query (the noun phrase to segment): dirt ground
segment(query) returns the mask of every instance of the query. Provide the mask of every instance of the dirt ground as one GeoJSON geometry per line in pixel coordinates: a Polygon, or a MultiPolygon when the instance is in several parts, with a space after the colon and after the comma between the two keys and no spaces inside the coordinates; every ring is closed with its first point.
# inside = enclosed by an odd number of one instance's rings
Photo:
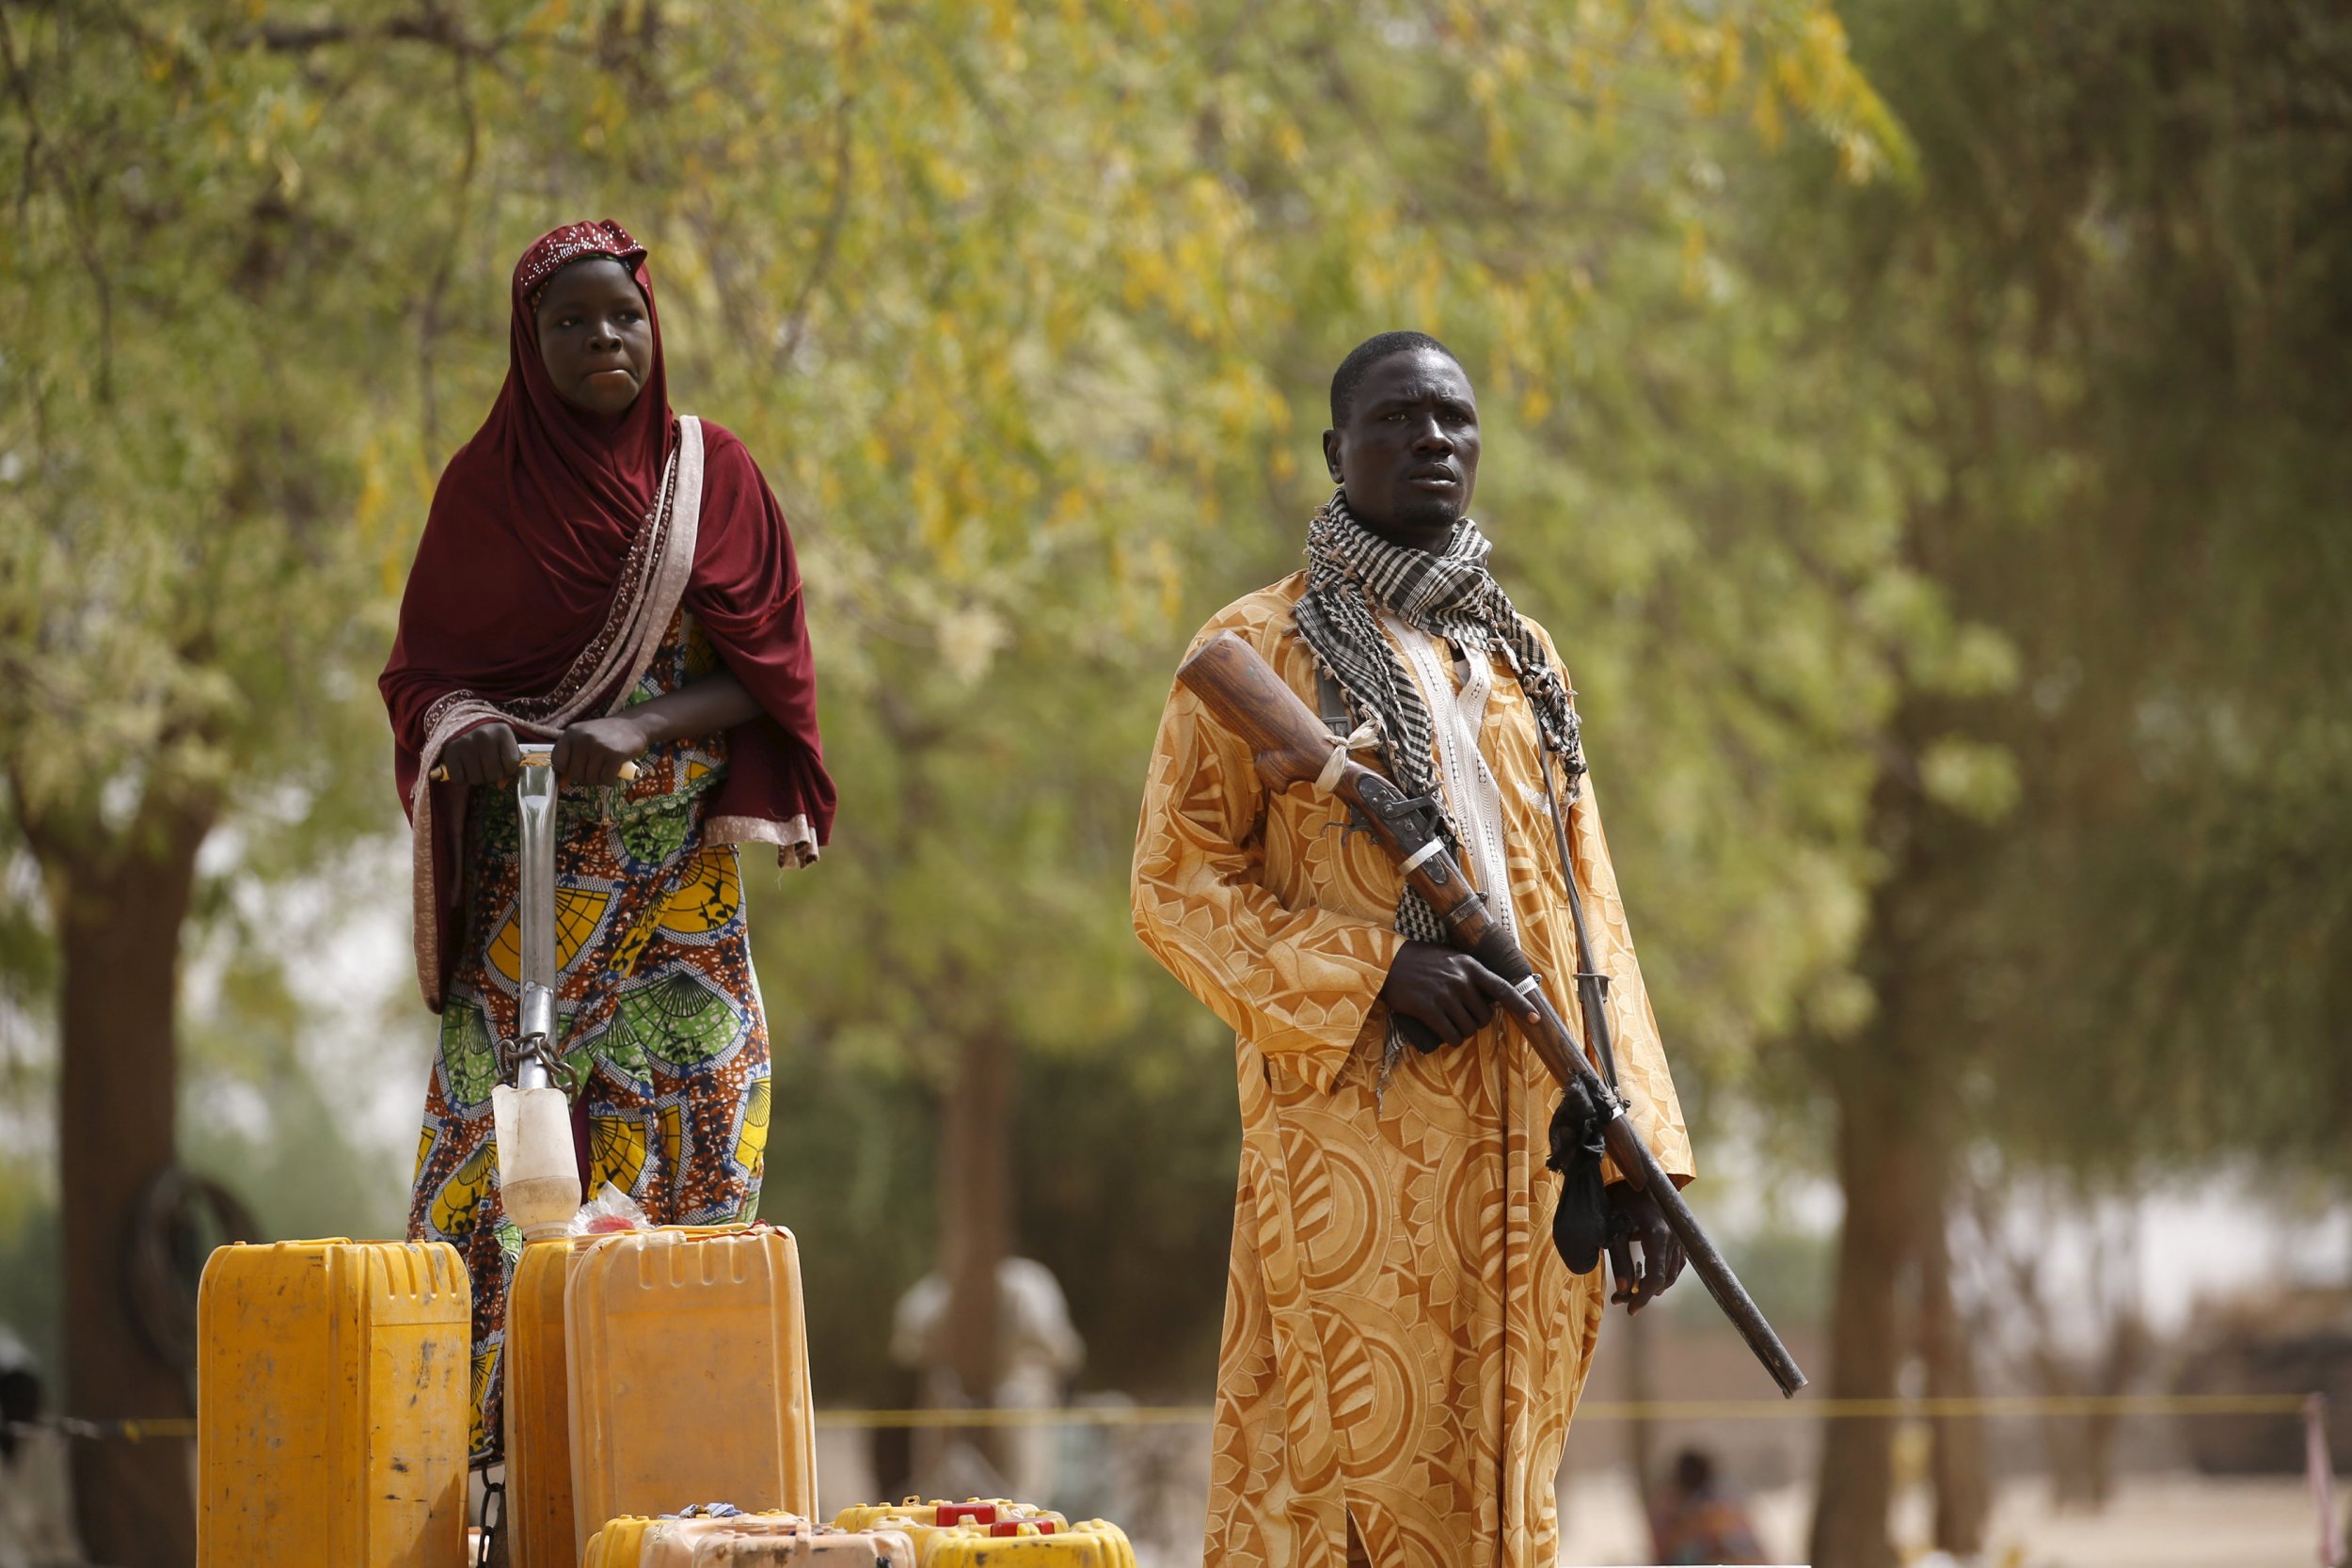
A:
{"type": "MultiPolygon", "coordinates": [[[[2111,1505],[2098,1515],[2053,1511],[2046,1481],[2031,1477],[2004,1483],[1997,1492],[1992,1550],[1983,1568],[2311,1568],[2316,1560],[2317,1521],[2299,1479],[2220,1480],[2184,1472],[2126,1474],[2111,1505]]],[[[1099,1449],[1120,1460],[1092,1486],[1053,1499],[1062,1506],[1118,1519],[1132,1532],[1143,1568],[1192,1568],[1200,1562],[1207,1454],[1206,1427],[1149,1428],[1088,1433],[1072,1449],[1099,1449]]],[[[1569,1471],[1560,1492],[1563,1568],[1647,1563],[1653,1560],[1629,1471],[1613,1465],[1569,1471]]],[[[1763,1543],[1777,1563],[1801,1564],[1811,1501],[1809,1481],[1755,1491],[1751,1500],[1763,1543]]],[[[862,1433],[829,1430],[819,1433],[820,1486],[828,1508],[878,1495],[862,1433]]],[[[1914,1493],[1899,1511],[1898,1539],[1915,1563],[1925,1552],[1928,1498],[1914,1493]]],[[[2345,1499],[2339,1495],[2339,1530],[2345,1499]]],[[[1078,1480],[1071,1465],[1063,1480],[1078,1480]]]]}
{"type": "MultiPolygon", "coordinates": [[[[2316,1561],[2317,1518],[2301,1481],[2290,1478],[2217,1479],[2185,1473],[2126,1477],[2117,1498],[2099,1515],[2052,1511],[2047,1484],[2036,1479],[2006,1483],[1997,1494],[1988,1568],[2310,1568],[2316,1561]]],[[[1564,1566],[1648,1563],[1646,1534],[1627,1472],[1620,1470],[1572,1479],[1560,1494],[1564,1566]]],[[[1801,1563],[1811,1497],[1808,1489],[1783,1487],[1756,1494],[1752,1504],[1764,1545],[1777,1562],[1801,1563]]],[[[1906,1497],[1897,1537],[1914,1561],[1925,1538],[1925,1497],[1906,1497]]]]}

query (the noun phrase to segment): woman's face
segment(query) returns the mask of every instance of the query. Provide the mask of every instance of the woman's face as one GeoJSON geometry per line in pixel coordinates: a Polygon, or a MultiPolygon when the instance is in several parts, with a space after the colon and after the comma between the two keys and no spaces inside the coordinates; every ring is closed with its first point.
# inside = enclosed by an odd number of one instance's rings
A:
{"type": "Polygon", "coordinates": [[[544,363],[558,394],[576,408],[600,415],[617,415],[633,404],[653,367],[653,333],[644,300],[626,265],[612,258],[593,258],[562,268],[548,283],[536,309],[538,341],[544,363]]]}

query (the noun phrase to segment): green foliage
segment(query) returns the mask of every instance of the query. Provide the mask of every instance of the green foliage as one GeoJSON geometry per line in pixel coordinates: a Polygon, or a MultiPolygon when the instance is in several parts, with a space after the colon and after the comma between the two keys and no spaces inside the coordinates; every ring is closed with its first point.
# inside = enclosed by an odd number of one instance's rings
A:
{"type": "MultiPolygon", "coordinates": [[[[900,1291],[932,1266],[935,1170],[928,1103],[832,1052],[812,1049],[780,1052],[774,1066],[771,1122],[760,1216],[793,1230],[801,1251],[818,1398],[830,1402],[892,1408],[910,1403],[912,1376],[890,1362],[891,1307],[900,1291]]],[[[788,1008],[790,998],[772,983],[765,989],[771,1013],[788,1008]]]]}
{"type": "MultiPolygon", "coordinates": [[[[55,1202],[17,1200],[0,1219],[0,1325],[15,1336],[43,1371],[59,1366],[62,1337],[56,1261],[62,1245],[55,1202]]],[[[42,1171],[11,1167],[6,1172],[24,1192],[39,1191],[42,1171]]]]}
{"type": "Polygon", "coordinates": [[[1068,1293],[1073,1317],[1088,1337],[1088,1359],[1076,1381],[1083,1387],[1123,1389],[1144,1400],[1194,1398],[1214,1380],[1233,1218],[1232,1201],[1239,1158],[1239,1128],[1232,1108],[1229,1047],[1212,1022],[1166,1046],[1075,1059],[1031,1072],[1022,1091],[1017,1152],[1025,1250],[1051,1267],[1068,1293]]]}
{"type": "MultiPolygon", "coordinates": [[[[1483,502],[1515,594],[1554,631],[1580,683],[1649,976],[1691,1077],[1740,1086],[1764,1038],[1851,1015],[1877,732],[1915,663],[1959,689],[1998,684],[2000,648],[1955,619],[1901,551],[1907,406],[1837,352],[1851,308],[1773,239],[1774,164],[1809,146],[1839,184],[1909,174],[1915,158],[1819,0],[1309,8],[1215,0],[774,7],[501,0],[465,9],[180,3],[0,11],[13,98],[0,151],[20,179],[0,421],[0,740],[14,804],[86,839],[135,832],[145,799],[198,799],[227,817],[238,877],[299,879],[353,834],[389,825],[373,677],[434,475],[501,373],[507,262],[533,232],[582,213],[620,217],[652,244],[679,405],[735,428],[765,464],[800,531],[844,818],[825,862],[777,890],[758,877],[760,959],[781,1058],[769,1209],[861,1260],[812,1311],[864,1386],[879,1386],[871,1303],[918,1270],[930,1198],[919,1106],[977,1040],[1013,1039],[1029,1057],[1019,1123],[1026,1245],[1059,1265],[1082,1308],[1168,1327],[1103,1350],[1097,1373],[1151,1384],[1204,1363],[1191,1323],[1222,1274],[1231,1063],[1213,1025],[1134,948],[1123,885],[1141,759],[1183,637],[1222,601],[1288,568],[1323,483],[1313,451],[1327,369],[1361,335],[1411,324],[1447,338],[1480,386],[1489,436],[1483,502]],[[1206,1284],[1151,1307],[1136,1259],[1206,1284]]],[[[242,952],[209,1053],[265,1084],[305,1022],[260,972],[304,952],[215,881],[204,917],[242,952]]],[[[1998,800],[1975,766],[1946,769],[1962,797],[1998,800]]]]}
{"type": "Polygon", "coordinates": [[[1930,895],[1956,972],[1942,1039],[1974,1123],[2021,1157],[2113,1180],[2247,1152],[2342,1176],[2352,1085],[2339,1042],[2352,895],[2342,871],[2352,838],[2352,752],[2338,700],[2352,653],[2342,607],[2352,591],[2352,551],[2340,515],[2352,476],[2352,404],[2340,371],[2352,345],[2352,237],[2341,216],[2352,150],[2341,110],[2352,73],[2352,29],[2337,8],[2291,0],[2167,4],[1984,4],[1963,8],[1851,6],[1863,58],[1902,115],[1919,163],[1915,188],[1854,194],[1818,181],[1794,213],[1851,303],[1853,373],[1902,406],[1915,455],[1904,500],[1914,558],[1951,611],[1998,634],[1994,657],[1953,645],[1940,702],[1913,710],[1934,733],[1907,736],[1926,800],[1998,828],[1956,834],[1958,865],[1930,895]]]}

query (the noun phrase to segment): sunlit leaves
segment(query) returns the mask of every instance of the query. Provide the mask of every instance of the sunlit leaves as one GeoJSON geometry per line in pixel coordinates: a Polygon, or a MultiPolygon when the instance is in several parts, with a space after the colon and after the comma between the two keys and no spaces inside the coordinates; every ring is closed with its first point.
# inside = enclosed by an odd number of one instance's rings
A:
{"type": "Polygon", "coordinates": [[[1486,496],[1517,589],[1561,634],[1623,789],[1619,826],[1673,1022],[1729,1060],[1840,958],[1857,778],[1849,754],[1917,619],[1849,623],[1888,562],[1874,463],[1810,459],[1800,428],[1839,401],[1796,356],[1805,321],[1752,308],[1735,232],[1763,120],[1827,137],[1856,178],[1902,160],[1900,135],[1852,69],[1835,16],[1816,0],[1273,8],[1251,4],[683,3],[498,0],[459,13],[376,6],[146,7],[138,25],[61,12],[18,25],[46,97],[21,248],[5,262],[37,307],[7,323],[6,445],[26,467],[0,496],[1,601],[27,673],[0,709],[26,788],[65,802],[79,779],[173,780],[230,797],[278,775],[302,778],[317,824],[384,821],[388,804],[369,684],[433,478],[503,372],[505,269],[525,240],[561,218],[614,215],[652,245],[678,405],[735,428],[767,467],[801,532],[845,811],[841,848],[787,901],[796,942],[770,959],[814,1028],[883,1033],[912,1063],[966,1026],[1079,1046],[1135,1029],[1160,1000],[1127,942],[1121,878],[1136,764],[1181,636],[1220,599],[1295,562],[1298,522],[1320,493],[1321,379],[1357,337],[1405,323],[1447,336],[1480,380],[1495,441],[1486,496]],[[840,918],[812,937],[804,897],[840,918]]]}

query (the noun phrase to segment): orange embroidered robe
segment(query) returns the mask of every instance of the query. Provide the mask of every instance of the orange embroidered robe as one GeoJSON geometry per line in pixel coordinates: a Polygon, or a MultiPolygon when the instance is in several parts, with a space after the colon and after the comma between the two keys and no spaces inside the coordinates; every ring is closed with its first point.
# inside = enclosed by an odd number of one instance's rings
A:
{"type": "MultiPolygon", "coordinates": [[[[1549,1224],[1560,1179],[1544,1166],[1556,1090],[1536,1056],[1502,1016],[1471,1040],[1424,1056],[1408,1050],[1378,1089],[1386,1012],[1376,996],[1402,941],[1392,928],[1399,875],[1370,837],[1343,833],[1343,807],[1305,788],[1269,797],[1243,748],[1180,686],[1167,706],[1152,761],[1134,862],[1133,910],[1137,935],[1183,984],[1235,1030],[1244,1138],[1219,1368],[1207,1568],[1344,1568],[1350,1516],[1372,1562],[1389,1568],[1550,1568],[1556,1557],[1555,1472],[1603,1312],[1605,1269],[1570,1276],[1550,1243],[1549,1224]]],[[[1538,732],[1522,693],[1497,655],[1474,733],[1495,810],[1517,935],[1565,1016],[1577,1022],[1573,932],[1539,772],[1538,732]]],[[[1638,1127],[1671,1174],[1692,1174],[1689,1143],[1630,940],[1589,777],[1571,816],[1571,840],[1597,961],[1608,974],[1618,1069],[1638,1127]]],[[[1230,605],[1199,636],[1237,630],[1313,708],[1315,668],[1292,617],[1303,572],[1230,605]]],[[[1452,650],[1424,640],[1415,675],[1434,717],[1463,687],[1452,650]]],[[[1400,650],[1421,635],[1391,624],[1400,650]]]]}

